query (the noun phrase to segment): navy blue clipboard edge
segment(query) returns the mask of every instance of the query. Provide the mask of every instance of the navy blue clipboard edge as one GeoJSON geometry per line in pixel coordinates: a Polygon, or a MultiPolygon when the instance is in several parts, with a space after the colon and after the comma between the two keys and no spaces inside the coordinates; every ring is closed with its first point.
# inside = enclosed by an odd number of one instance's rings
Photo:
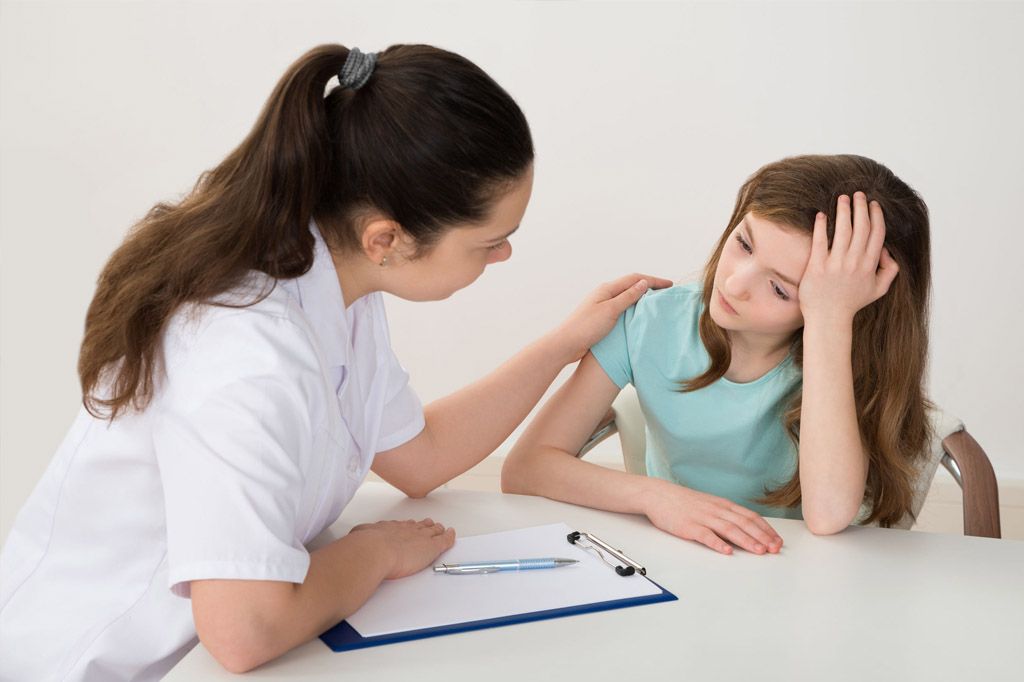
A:
{"type": "Polygon", "coordinates": [[[369,637],[362,637],[347,621],[343,621],[321,635],[320,639],[334,652],[340,652],[370,647],[489,628],[629,607],[678,600],[677,596],[665,590],[660,584],[650,581],[662,591],[653,595],[598,602],[576,606],[519,614],[504,617],[494,618],[369,637]]]}

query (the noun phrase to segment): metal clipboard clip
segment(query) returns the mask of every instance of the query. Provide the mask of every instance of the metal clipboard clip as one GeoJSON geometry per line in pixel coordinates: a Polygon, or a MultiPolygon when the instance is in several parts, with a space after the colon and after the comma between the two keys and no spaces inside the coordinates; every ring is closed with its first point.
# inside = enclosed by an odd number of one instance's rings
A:
{"type": "Polygon", "coordinates": [[[625,577],[638,573],[646,577],[646,570],[643,566],[626,556],[621,550],[612,547],[592,534],[578,531],[574,531],[567,535],[568,542],[588,551],[594,551],[607,564],[613,567],[618,575],[625,577]],[[613,565],[604,555],[602,549],[624,565],[613,565]],[[581,539],[590,542],[590,546],[581,543],[581,539]]]}

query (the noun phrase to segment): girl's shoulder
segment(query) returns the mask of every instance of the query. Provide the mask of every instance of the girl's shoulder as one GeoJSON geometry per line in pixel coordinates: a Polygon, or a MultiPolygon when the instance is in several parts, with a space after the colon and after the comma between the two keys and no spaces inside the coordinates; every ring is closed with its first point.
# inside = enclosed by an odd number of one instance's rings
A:
{"type": "Polygon", "coordinates": [[[678,284],[668,288],[648,291],[637,304],[634,315],[637,320],[659,321],[677,323],[683,320],[694,320],[698,318],[703,308],[703,287],[698,281],[678,284]]]}

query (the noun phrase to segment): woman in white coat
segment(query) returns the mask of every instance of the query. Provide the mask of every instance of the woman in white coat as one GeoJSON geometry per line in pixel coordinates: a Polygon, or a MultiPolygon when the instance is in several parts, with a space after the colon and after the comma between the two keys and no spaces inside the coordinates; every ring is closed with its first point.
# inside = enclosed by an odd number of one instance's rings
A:
{"type": "Polygon", "coordinates": [[[454,543],[454,532],[431,519],[367,524],[311,554],[303,546],[336,520],[370,469],[412,497],[422,496],[481,461],[515,429],[565,365],[577,360],[647,288],[670,282],[632,275],[599,288],[567,321],[481,380],[423,409],[391,349],[381,291],[414,301],[442,299],[473,282],[488,265],[511,257],[509,240],[525,212],[532,185],[533,146],[526,121],[516,102],[480,69],[460,56],[426,46],[394,46],[377,55],[328,44],[306,53],[282,77],[247,139],[178,203],[154,206],[107,263],[89,309],[79,363],[84,408],[14,524],[3,552],[0,573],[0,678],[41,680],[158,679],[200,640],[229,671],[247,671],[318,635],[357,609],[383,581],[419,571],[454,543]]]}

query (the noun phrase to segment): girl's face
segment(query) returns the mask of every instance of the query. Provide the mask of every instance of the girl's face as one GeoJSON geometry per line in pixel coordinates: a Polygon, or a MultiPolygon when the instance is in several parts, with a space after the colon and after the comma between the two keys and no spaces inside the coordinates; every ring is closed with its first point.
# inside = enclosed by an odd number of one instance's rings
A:
{"type": "MultiPolygon", "coordinates": [[[[419,301],[442,300],[475,281],[488,265],[505,261],[511,257],[512,249],[509,238],[518,228],[523,217],[532,192],[533,172],[531,167],[506,193],[497,199],[486,222],[478,226],[448,229],[426,255],[403,263],[400,282],[393,293],[408,300],[419,301]]],[[[408,244],[406,248],[413,249],[414,244],[408,244]]]]}
{"type": "Polygon", "coordinates": [[[810,257],[811,234],[747,213],[733,230],[721,252],[715,276],[709,311],[714,322],[724,329],[733,332],[775,337],[787,337],[804,325],[798,295],[799,284],[810,257]]]}

